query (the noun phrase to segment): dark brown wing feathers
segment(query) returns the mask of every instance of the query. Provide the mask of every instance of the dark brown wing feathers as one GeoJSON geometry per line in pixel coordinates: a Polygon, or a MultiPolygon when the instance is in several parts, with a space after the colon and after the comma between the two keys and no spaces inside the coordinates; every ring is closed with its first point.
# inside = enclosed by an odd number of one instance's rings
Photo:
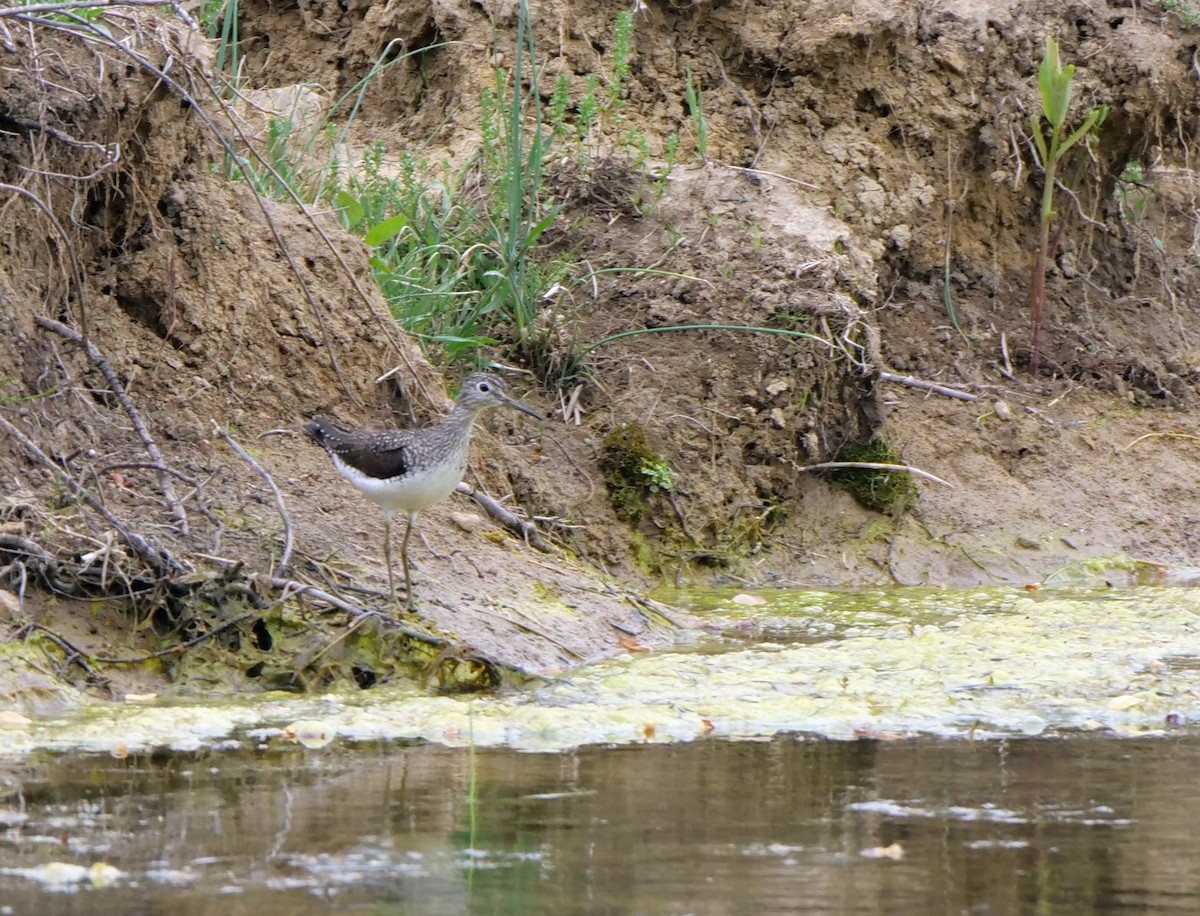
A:
{"type": "Polygon", "coordinates": [[[356,433],[321,417],[314,417],[312,422],[305,425],[305,432],[313,441],[344,462],[367,476],[378,479],[389,479],[407,474],[412,465],[412,459],[405,431],[378,433],[356,433]]]}

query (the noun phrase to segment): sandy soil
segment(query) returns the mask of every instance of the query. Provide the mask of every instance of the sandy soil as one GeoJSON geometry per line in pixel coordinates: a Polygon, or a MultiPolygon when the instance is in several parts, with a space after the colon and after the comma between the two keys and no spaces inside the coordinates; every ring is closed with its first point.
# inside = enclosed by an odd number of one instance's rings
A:
{"type": "MultiPolygon", "coordinates": [[[[564,553],[540,555],[453,500],[422,519],[433,551],[415,547],[421,614],[438,656],[541,672],[672,637],[674,627],[623,591],[660,581],[807,584],[1035,582],[1076,560],[1121,553],[1176,566],[1193,564],[1200,474],[1193,459],[1200,352],[1191,329],[1197,279],[1194,33],[1150,5],[1019,3],[750,2],[639,5],[622,117],[659,152],[668,133],[680,134],[680,160],[654,207],[634,208],[610,187],[644,189],[647,179],[613,143],[600,187],[565,168],[557,177],[566,205],[554,252],[593,269],[652,266],[673,276],[615,273],[576,283],[561,304],[563,332],[589,342],[632,328],[687,324],[763,325],[809,331],[825,342],[713,331],[634,336],[594,351],[576,422],[565,422],[558,393],[514,381],[515,394],[553,417],[543,428],[500,414],[481,424],[470,480],[532,516],[563,520],[546,533],[564,553]],[[1110,106],[1094,157],[1058,208],[1065,225],[1050,271],[1042,373],[1029,375],[1027,295],[1041,181],[1026,140],[1046,34],[1077,64],[1075,109],[1110,106]],[[881,516],[807,468],[875,435],[945,485],[918,479],[915,505],[881,516]],[[617,519],[597,461],[605,434],[636,421],[676,474],[675,504],[657,497],[636,525],[617,519]],[[701,165],[684,96],[688,70],[703,89],[709,155],[701,165]],[[887,380],[895,376],[952,387],[971,401],[887,380]],[[962,333],[951,327],[942,298],[946,273],[962,333]],[[1137,185],[1118,181],[1135,160],[1145,171],[1137,185]]],[[[14,594],[12,632],[33,618],[91,654],[129,654],[128,597],[170,639],[200,635],[223,620],[220,600],[186,587],[234,565],[257,603],[274,606],[285,523],[265,482],[215,434],[211,420],[228,429],[280,486],[297,550],[282,579],[384,589],[379,517],[298,434],[303,418],[320,411],[354,425],[401,426],[433,420],[446,406],[442,374],[396,329],[369,278],[365,249],[329,216],[263,200],[220,176],[213,128],[236,146],[265,132],[261,113],[230,123],[211,103],[203,75],[213,46],[152,14],[115,19],[150,66],[187,60],[170,86],[114,51],[44,27],[13,34],[15,65],[1,73],[0,362],[5,365],[2,416],[29,441],[0,440],[0,556],[14,594]],[[84,331],[125,388],[163,457],[189,525],[186,536],[136,428],[95,361],[38,317],[84,331]],[[31,451],[32,443],[122,521],[196,572],[168,581],[31,451]]],[[[386,49],[430,49],[392,65],[365,93],[351,141],[461,163],[479,142],[479,100],[496,64],[511,64],[516,4],[435,3],[243,4],[242,41],[254,99],[269,106],[298,96],[319,107],[351,90],[386,49]]],[[[606,73],[615,9],[610,4],[548,0],[532,7],[544,75],[606,73]]],[[[335,626],[312,645],[236,625],[230,651],[251,645],[278,685],[300,670],[314,684],[362,673],[335,626]]],[[[375,659],[368,682],[400,671],[375,659]]],[[[346,592],[360,608],[379,605],[376,595],[346,592]]]]}

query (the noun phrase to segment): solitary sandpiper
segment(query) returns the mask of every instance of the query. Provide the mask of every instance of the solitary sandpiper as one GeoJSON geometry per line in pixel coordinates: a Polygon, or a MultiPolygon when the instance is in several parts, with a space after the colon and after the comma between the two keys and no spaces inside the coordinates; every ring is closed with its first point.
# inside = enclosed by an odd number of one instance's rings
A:
{"type": "Polygon", "coordinates": [[[408,611],[414,607],[407,549],[417,512],[445,499],[457,486],[466,471],[470,438],[476,414],[483,408],[505,404],[542,421],[541,415],[506,395],[502,380],[490,374],[476,372],[465,380],[451,412],[440,424],[423,429],[371,432],[354,432],[317,416],[304,428],[309,437],[328,452],[337,470],[357,489],[382,508],[385,519],[384,550],[392,602],[396,603],[390,544],[392,514],[399,512],[406,515],[408,522],[401,549],[408,611]]]}

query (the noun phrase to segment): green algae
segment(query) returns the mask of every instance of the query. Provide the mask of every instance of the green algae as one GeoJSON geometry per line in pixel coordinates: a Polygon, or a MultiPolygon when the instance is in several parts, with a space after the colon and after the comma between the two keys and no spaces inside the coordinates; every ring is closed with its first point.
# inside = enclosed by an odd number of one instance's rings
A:
{"type": "Polygon", "coordinates": [[[732,593],[677,593],[673,596],[710,622],[721,635],[719,652],[687,645],[669,652],[631,654],[591,665],[539,685],[476,697],[434,696],[392,687],[314,697],[263,694],[212,703],[111,704],[14,725],[0,730],[0,753],[23,754],[39,749],[131,753],[164,746],[182,750],[287,741],[287,725],[298,720],[323,724],[336,744],[386,740],[426,741],[455,746],[502,746],[529,751],[560,751],[591,744],[660,743],[714,737],[746,739],[793,732],[844,740],[862,736],[927,734],[978,738],[1069,729],[1102,730],[1120,734],[1154,734],[1183,717],[1195,717],[1200,701],[1200,591],[1144,587],[1127,589],[971,590],[900,589],[868,592],[792,591],[759,594],[767,603],[755,606],[734,603],[732,593]]]}

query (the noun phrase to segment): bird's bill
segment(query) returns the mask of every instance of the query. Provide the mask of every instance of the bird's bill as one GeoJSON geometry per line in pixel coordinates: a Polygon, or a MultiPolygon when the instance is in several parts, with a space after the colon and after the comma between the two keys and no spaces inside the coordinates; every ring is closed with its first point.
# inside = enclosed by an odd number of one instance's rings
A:
{"type": "Polygon", "coordinates": [[[540,421],[544,422],[545,418],[541,415],[532,409],[511,398],[499,392],[500,399],[506,404],[540,421]]]}

